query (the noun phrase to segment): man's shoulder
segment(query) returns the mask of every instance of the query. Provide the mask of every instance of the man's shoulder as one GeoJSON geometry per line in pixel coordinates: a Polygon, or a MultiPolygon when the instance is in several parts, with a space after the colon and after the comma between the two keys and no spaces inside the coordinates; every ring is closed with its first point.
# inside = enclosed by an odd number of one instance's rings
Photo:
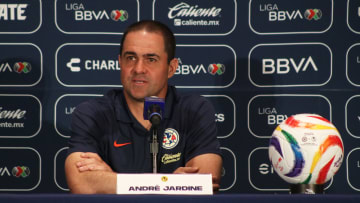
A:
{"type": "Polygon", "coordinates": [[[81,103],[76,107],[77,111],[95,112],[102,111],[109,111],[110,109],[114,109],[117,104],[117,102],[116,102],[121,95],[122,93],[122,91],[118,89],[112,89],[102,96],[93,98],[88,100],[81,103]]]}
{"type": "Polygon", "coordinates": [[[213,107],[209,100],[205,97],[201,95],[189,92],[175,92],[174,97],[174,101],[173,105],[179,108],[183,111],[185,110],[189,110],[194,111],[202,109],[205,110],[211,110],[214,108],[213,107]]]}
{"type": "Polygon", "coordinates": [[[204,103],[209,103],[208,99],[201,95],[193,93],[177,93],[176,96],[176,103],[182,104],[185,105],[196,106],[206,104],[204,103]]]}

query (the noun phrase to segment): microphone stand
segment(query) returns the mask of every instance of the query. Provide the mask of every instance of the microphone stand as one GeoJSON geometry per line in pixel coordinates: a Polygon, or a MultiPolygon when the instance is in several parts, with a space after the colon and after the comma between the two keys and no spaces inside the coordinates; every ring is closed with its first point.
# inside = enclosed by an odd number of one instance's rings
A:
{"type": "Polygon", "coordinates": [[[149,120],[152,125],[151,129],[152,129],[153,134],[152,138],[152,142],[150,144],[150,153],[152,154],[153,162],[153,173],[157,173],[158,168],[157,167],[157,156],[159,149],[159,144],[157,139],[158,131],[158,127],[160,126],[161,122],[162,119],[160,106],[158,104],[154,104],[150,106],[149,107],[150,114],[149,116],[149,120]]]}
{"type": "Polygon", "coordinates": [[[158,131],[157,126],[153,126],[152,131],[153,132],[152,141],[150,144],[150,153],[152,154],[153,164],[153,173],[157,173],[157,157],[159,146],[159,144],[157,138],[158,131]]]}

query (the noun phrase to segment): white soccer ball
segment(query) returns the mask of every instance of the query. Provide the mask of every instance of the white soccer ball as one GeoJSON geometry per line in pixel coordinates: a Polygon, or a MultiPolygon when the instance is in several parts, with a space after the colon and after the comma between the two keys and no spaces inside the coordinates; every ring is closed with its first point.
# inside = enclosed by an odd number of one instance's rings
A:
{"type": "Polygon", "coordinates": [[[282,179],[291,184],[323,184],[333,177],[340,167],[344,156],[344,149],[342,140],[340,134],[334,125],[326,119],[316,114],[298,114],[290,117],[277,126],[272,135],[269,145],[269,157],[273,167],[277,173],[282,179]]]}

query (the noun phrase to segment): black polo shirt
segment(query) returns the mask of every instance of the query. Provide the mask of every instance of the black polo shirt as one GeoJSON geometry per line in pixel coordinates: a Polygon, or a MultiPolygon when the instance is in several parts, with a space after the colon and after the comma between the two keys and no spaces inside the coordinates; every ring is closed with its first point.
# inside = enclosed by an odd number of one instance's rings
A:
{"type": "MultiPolygon", "coordinates": [[[[143,127],[130,112],[126,103],[125,98],[121,89],[115,89],[108,92],[105,96],[87,101],[79,105],[72,114],[71,135],[68,153],[77,152],[96,152],[115,171],[119,173],[143,173],[152,172],[152,156],[150,152],[149,145],[151,140],[152,132],[143,127]]],[[[165,173],[170,173],[179,167],[184,166],[186,162],[198,155],[209,153],[221,154],[219,142],[216,137],[215,112],[210,102],[201,96],[187,95],[179,95],[176,91],[175,87],[169,86],[165,102],[165,110],[162,123],[159,128],[158,133],[159,146],[158,161],[158,172],[165,173]]]]}

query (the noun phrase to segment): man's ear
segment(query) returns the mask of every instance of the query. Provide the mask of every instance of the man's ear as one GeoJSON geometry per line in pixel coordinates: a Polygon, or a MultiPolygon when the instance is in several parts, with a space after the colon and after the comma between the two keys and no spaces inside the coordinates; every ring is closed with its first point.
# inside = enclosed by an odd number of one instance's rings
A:
{"type": "Polygon", "coordinates": [[[177,58],[173,58],[170,62],[169,64],[168,73],[168,78],[170,78],[175,74],[176,70],[178,67],[178,60],[177,58]]]}
{"type": "Polygon", "coordinates": [[[121,54],[118,55],[118,61],[120,65],[121,62],[121,54]]]}

